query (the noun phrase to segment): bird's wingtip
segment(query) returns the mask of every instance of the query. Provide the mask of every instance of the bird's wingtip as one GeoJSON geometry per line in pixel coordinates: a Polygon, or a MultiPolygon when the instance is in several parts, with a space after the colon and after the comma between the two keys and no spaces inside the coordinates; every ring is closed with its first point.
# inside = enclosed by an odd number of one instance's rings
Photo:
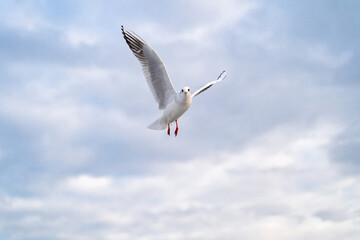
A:
{"type": "Polygon", "coordinates": [[[128,29],[123,25],[121,25],[121,30],[123,33],[128,32],[128,29]]]}
{"type": "Polygon", "coordinates": [[[226,71],[224,69],[223,72],[219,75],[218,80],[221,79],[221,80],[224,79],[227,75],[226,71]]]}

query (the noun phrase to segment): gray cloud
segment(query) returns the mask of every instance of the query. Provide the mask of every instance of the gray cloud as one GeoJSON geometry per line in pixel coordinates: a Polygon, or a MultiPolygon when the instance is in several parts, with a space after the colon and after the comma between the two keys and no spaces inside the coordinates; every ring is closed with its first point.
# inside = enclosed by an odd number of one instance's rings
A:
{"type": "Polygon", "coordinates": [[[317,216],[325,221],[329,221],[340,222],[345,221],[352,218],[346,211],[347,210],[329,209],[325,209],[327,210],[322,210],[316,213],[316,217],[317,216]]]}
{"type": "Polygon", "coordinates": [[[347,129],[334,140],[330,146],[330,154],[331,160],[335,162],[344,172],[357,175],[360,169],[360,148],[359,127],[356,125],[351,125],[352,127],[347,129]]]}

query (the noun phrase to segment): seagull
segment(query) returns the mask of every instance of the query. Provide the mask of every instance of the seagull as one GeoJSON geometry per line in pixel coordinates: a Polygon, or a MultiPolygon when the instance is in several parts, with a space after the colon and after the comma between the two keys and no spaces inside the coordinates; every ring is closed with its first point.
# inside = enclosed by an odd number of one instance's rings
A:
{"type": "Polygon", "coordinates": [[[178,124],[177,120],[188,110],[192,103],[192,99],[196,96],[210,88],[214,84],[223,80],[226,76],[226,72],[224,70],[216,80],[208,83],[191,94],[191,91],[189,87],[184,87],[177,94],[168,74],[165,66],[162,60],[148,44],[136,34],[130,30],[122,26],[121,27],[122,33],[125,40],[131,50],[140,63],[147,82],[160,110],[164,110],[161,116],[147,127],[154,130],[162,130],[168,128],[167,133],[170,137],[170,125],[174,122],[176,123],[175,136],[178,136],[178,124]]]}

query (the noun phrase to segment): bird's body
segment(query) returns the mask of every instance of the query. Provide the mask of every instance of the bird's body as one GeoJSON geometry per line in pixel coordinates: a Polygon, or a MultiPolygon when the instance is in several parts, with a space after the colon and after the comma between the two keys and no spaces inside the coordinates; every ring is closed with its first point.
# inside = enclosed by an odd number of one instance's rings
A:
{"type": "Polygon", "coordinates": [[[134,33],[122,26],[122,31],[124,38],[132,51],[141,64],[145,76],[148,84],[153,95],[158,104],[159,108],[163,110],[163,115],[147,127],[156,130],[160,130],[168,128],[168,133],[170,136],[170,126],[174,121],[176,124],[175,136],[177,136],[178,130],[178,125],[177,121],[188,109],[192,103],[192,98],[196,96],[209,88],[214,84],[222,80],[226,77],[226,73],[224,70],[218,78],[218,79],[207,84],[197,90],[192,94],[189,87],[185,87],[178,93],[176,92],[170,79],[164,64],[161,59],[151,47],[147,43],[134,33]]]}
{"type": "Polygon", "coordinates": [[[185,92],[180,92],[180,93],[176,95],[174,99],[169,103],[163,111],[163,112],[162,116],[158,118],[158,119],[148,126],[148,128],[155,130],[160,130],[164,129],[170,125],[186,112],[191,105],[192,103],[192,98],[190,94],[190,92],[184,93],[185,92]]]}

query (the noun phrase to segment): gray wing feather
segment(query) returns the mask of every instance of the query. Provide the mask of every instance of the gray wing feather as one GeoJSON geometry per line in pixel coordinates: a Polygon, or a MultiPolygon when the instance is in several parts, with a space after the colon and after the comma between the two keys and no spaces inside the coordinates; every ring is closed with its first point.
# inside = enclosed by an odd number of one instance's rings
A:
{"type": "Polygon", "coordinates": [[[225,71],[223,71],[216,80],[209,83],[208,83],[197,90],[192,94],[192,98],[207,90],[208,89],[216,83],[221,81],[226,78],[226,74],[227,75],[225,71]]]}
{"type": "Polygon", "coordinates": [[[135,56],[139,61],[141,65],[146,79],[152,93],[155,99],[159,105],[159,109],[164,109],[170,101],[171,102],[174,98],[176,92],[170,79],[165,66],[162,60],[156,53],[147,43],[134,33],[128,29],[127,29],[122,26],[121,28],[125,40],[135,56]]]}

